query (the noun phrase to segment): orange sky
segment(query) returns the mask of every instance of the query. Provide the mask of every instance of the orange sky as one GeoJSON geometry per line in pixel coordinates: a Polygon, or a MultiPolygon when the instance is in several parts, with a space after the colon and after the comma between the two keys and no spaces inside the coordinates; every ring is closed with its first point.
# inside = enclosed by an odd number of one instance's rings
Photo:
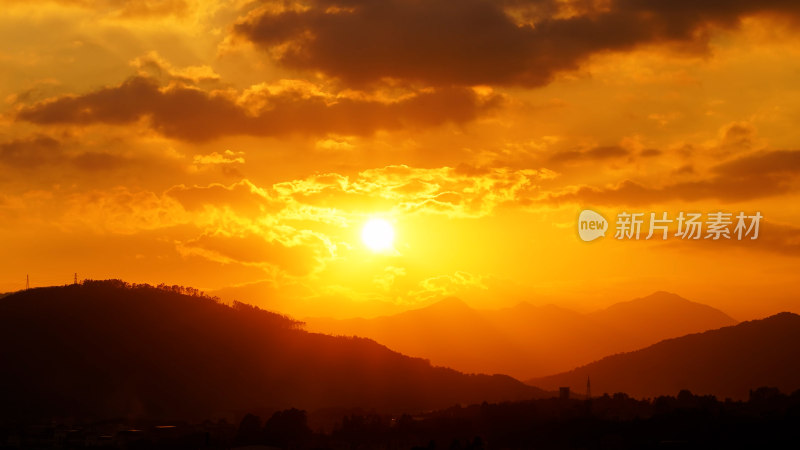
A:
{"type": "Polygon", "coordinates": [[[69,283],[77,270],[79,277],[190,285],[298,316],[371,316],[422,306],[452,294],[479,308],[496,308],[521,302],[554,303],[585,311],[664,289],[722,309],[740,320],[785,310],[800,312],[796,289],[800,267],[800,39],[798,2],[775,0],[752,2],[593,0],[389,0],[229,1],[193,0],[66,0],[38,2],[6,1],[0,19],[0,243],[0,292],[21,289],[28,273],[34,286],[69,283]],[[589,244],[578,239],[575,220],[588,207],[613,220],[619,212],[761,212],[764,218],[759,239],[752,241],[615,241],[612,234],[589,244]],[[397,235],[392,252],[374,253],[361,243],[360,229],[373,216],[392,222],[397,235]]]}

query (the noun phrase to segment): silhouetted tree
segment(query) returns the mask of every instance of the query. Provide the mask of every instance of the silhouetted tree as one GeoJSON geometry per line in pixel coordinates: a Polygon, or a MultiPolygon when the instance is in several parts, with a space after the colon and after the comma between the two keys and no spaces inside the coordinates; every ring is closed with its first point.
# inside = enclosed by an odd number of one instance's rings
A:
{"type": "Polygon", "coordinates": [[[258,416],[251,414],[247,414],[242,420],[236,433],[235,442],[241,445],[253,445],[262,443],[261,420],[258,416]]]}
{"type": "Polygon", "coordinates": [[[305,411],[292,408],[293,409],[275,412],[266,422],[263,429],[264,442],[268,445],[284,448],[300,445],[310,437],[312,432],[307,423],[307,416],[305,411]]]}

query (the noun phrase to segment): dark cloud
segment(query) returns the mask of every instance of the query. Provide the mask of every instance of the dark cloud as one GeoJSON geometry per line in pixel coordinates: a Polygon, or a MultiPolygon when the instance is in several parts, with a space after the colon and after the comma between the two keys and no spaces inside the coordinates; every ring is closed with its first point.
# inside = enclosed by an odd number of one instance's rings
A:
{"type": "Polygon", "coordinates": [[[758,239],[750,241],[755,247],[764,250],[784,254],[789,256],[800,257],[800,228],[793,226],[784,224],[772,223],[765,219],[761,227],[758,239]]]}
{"type": "Polygon", "coordinates": [[[600,146],[585,150],[569,150],[556,153],[548,160],[552,163],[560,163],[576,161],[597,161],[625,157],[630,155],[630,151],[618,146],[600,146]]]}
{"type": "Polygon", "coordinates": [[[502,97],[494,95],[486,97],[466,88],[446,88],[423,92],[394,102],[314,95],[296,90],[286,90],[273,94],[267,91],[253,93],[260,105],[254,109],[244,106],[228,95],[179,85],[163,88],[153,79],[137,75],[117,86],[105,88],[79,96],[66,96],[24,107],[17,114],[18,119],[40,124],[127,124],[147,118],[152,128],[163,135],[189,141],[204,141],[227,135],[280,136],[294,133],[319,134],[332,133],[366,135],[382,129],[393,129],[434,126],[448,122],[461,123],[472,120],[499,105],[502,97]]]}
{"type": "Polygon", "coordinates": [[[662,151],[657,149],[652,148],[648,148],[640,151],[639,154],[642,157],[647,157],[647,158],[651,157],[660,156],[662,153],[662,151]]]}
{"type": "Polygon", "coordinates": [[[62,153],[60,142],[47,136],[37,136],[32,138],[15,140],[0,144],[0,161],[5,165],[17,168],[35,168],[52,162],[57,159],[61,159],[62,153]]]}
{"type": "Polygon", "coordinates": [[[735,27],[743,16],[761,13],[799,14],[800,4],[795,0],[732,1],[716,0],[619,0],[607,2],[580,1],[567,4],[553,0],[309,0],[307,10],[289,9],[277,13],[266,8],[254,11],[238,22],[234,29],[236,34],[267,50],[283,65],[291,68],[323,72],[351,84],[359,85],[387,78],[409,80],[434,85],[467,85],[490,84],[537,86],[547,84],[556,72],[576,69],[589,55],[605,51],[626,51],[643,44],[664,43],[690,44],[705,50],[709,26],[735,27]],[[563,7],[569,7],[579,14],[558,14],[563,7]]]}
{"type": "Polygon", "coordinates": [[[694,201],[713,198],[725,201],[741,201],[783,194],[797,189],[797,181],[800,174],[800,151],[766,151],[738,158],[715,166],[706,179],[673,183],[658,187],[646,186],[630,180],[626,180],[615,186],[609,187],[582,186],[574,191],[560,194],[550,195],[547,200],[554,203],[573,202],[601,205],[635,205],[650,204],[674,200],[694,201]]]}
{"type": "Polygon", "coordinates": [[[108,170],[120,166],[125,160],[121,157],[111,154],[96,152],[84,152],[76,154],[69,154],[61,142],[48,136],[40,135],[22,139],[14,140],[0,144],[0,164],[15,169],[35,169],[48,165],[55,165],[70,164],[80,169],[89,171],[98,170],[108,170]]]}
{"type": "Polygon", "coordinates": [[[110,170],[124,166],[126,159],[112,154],[95,152],[86,152],[78,155],[72,158],[71,162],[78,168],[89,171],[110,170]]]}
{"type": "Polygon", "coordinates": [[[755,174],[762,176],[780,177],[785,175],[800,174],[800,151],[793,151],[783,150],[781,151],[764,151],[724,163],[716,167],[714,171],[722,176],[737,177],[746,177],[755,174]]]}
{"type": "Polygon", "coordinates": [[[685,164],[673,170],[672,173],[674,175],[685,175],[694,174],[695,172],[693,165],[689,164],[685,164]]]}

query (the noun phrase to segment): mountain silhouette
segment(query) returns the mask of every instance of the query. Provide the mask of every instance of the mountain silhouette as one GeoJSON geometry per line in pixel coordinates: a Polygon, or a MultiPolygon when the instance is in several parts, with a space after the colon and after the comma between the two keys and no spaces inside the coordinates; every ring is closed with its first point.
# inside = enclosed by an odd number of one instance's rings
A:
{"type": "Polygon", "coordinates": [[[717,309],[665,292],[657,292],[649,296],[618,304],[594,313],[584,314],[553,305],[536,306],[523,302],[513,307],[494,310],[475,310],[459,299],[448,298],[424,308],[370,319],[346,319],[306,318],[307,329],[326,333],[368,337],[402,353],[429,359],[433,362],[467,372],[505,373],[523,379],[557,373],[611,354],[638,349],[665,339],[735,324],[735,320],[717,309]]]}
{"type": "Polygon", "coordinates": [[[122,417],[169,418],[215,418],[251,411],[294,407],[308,409],[332,407],[376,408],[382,411],[420,411],[463,403],[544,397],[546,393],[507,376],[465,375],[449,368],[433,367],[425,360],[404,356],[368,339],[335,337],[300,330],[300,322],[241,303],[228,306],[189,289],[133,285],[111,280],[86,282],[82,285],[33,289],[15,293],[0,300],[0,354],[3,366],[0,376],[0,418],[28,418],[33,420],[51,417],[102,418],[122,417]]]}
{"type": "Polygon", "coordinates": [[[611,328],[624,332],[628,344],[636,348],[648,345],[662,339],[684,335],[735,324],[735,320],[720,310],[703,304],[691,301],[669,292],[659,291],[648,296],[624,302],[617,303],[605,309],[590,313],[589,317],[611,328]]]}
{"type": "Polygon", "coordinates": [[[715,395],[721,398],[746,399],[750,390],[762,386],[773,386],[787,393],[800,389],[800,316],[792,313],[781,313],[764,319],[744,322],[737,325],[666,340],[637,351],[611,356],[564,373],[530,380],[530,384],[545,388],[567,386],[578,392],[585,392],[587,377],[591,378],[593,394],[623,392],[638,397],[650,397],[673,394],[685,389],[697,394],[715,395]]]}

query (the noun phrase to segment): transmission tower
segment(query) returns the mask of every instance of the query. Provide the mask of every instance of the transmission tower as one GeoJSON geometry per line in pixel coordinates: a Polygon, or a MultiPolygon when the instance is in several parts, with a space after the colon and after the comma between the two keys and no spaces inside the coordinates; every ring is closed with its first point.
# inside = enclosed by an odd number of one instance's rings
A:
{"type": "Polygon", "coordinates": [[[591,377],[587,376],[586,395],[587,400],[591,399],[591,389],[590,378],[591,377]]]}

